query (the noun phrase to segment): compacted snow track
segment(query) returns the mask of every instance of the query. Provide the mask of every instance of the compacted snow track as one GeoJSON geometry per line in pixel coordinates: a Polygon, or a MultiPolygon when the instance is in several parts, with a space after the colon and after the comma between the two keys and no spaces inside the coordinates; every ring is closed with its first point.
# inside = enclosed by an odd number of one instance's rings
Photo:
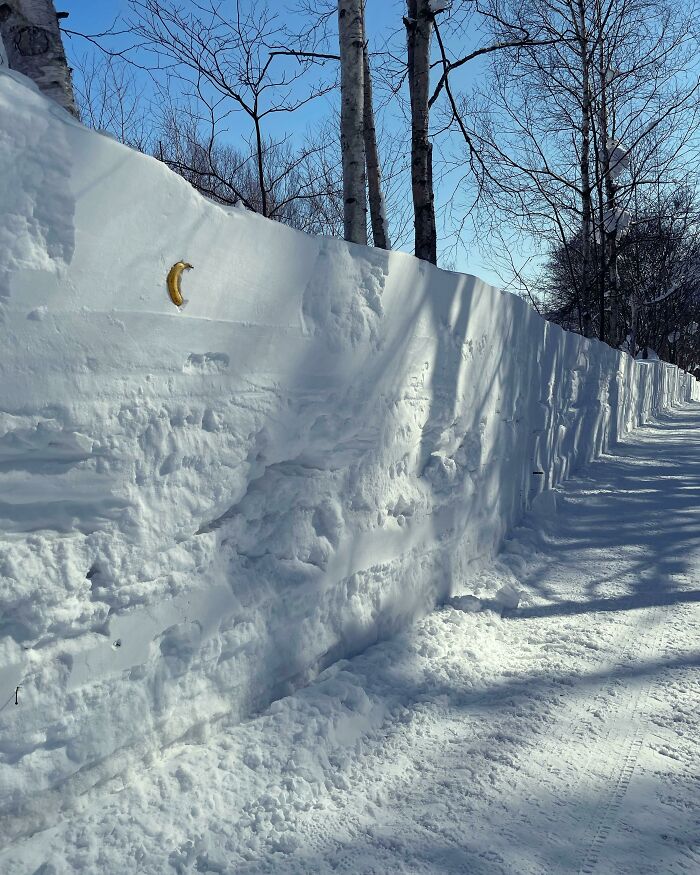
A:
{"type": "Polygon", "coordinates": [[[59,822],[7,848],[0,856],[3,873],[123,872],[574,873],[700,872],[700,760],[697,743],[700,724],[700,404],[691,404],[640,430],[556,494],[556,502],[541,501],[483,577],[485,592],[494,592],[494,577],[523,596],[516,610],[491,600],[471,614],[446,605],[397,637],[327,669],[313,684],[279,701],[258,718],[238,726],[212,728],[211,735],[172,745],[146,769],[128,773],[71,801],[59,822]]]}

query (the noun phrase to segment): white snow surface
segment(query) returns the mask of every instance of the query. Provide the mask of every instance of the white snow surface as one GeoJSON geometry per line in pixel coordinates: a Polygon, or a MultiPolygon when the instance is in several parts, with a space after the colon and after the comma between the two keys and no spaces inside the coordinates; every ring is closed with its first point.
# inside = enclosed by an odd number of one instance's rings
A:
{"type": "MultiPolygon", "coordinates": [[[[393,635],[452,596],[466,593],[488,602],[505,586],[483,570],[529,504],[653,415],[699,396],[694,378],[660,362],[640,362],[545,322],[521,300],[488,287],[473,277],[441,271],[407,256],[304,235],[241,210],[222,208],[201,197],[163,165],[83,127],[16,74],[0,70],[0,671],[0,809],[5,843],[46,826],[97,785],[143,767],[176,744],[203,737],[218,723],[234,724],[309,682],[327,667],[393,635]],[[164,288],[167,270],[180,259],[195,267],[182,278],[187,305],[176,309],[164,288]]],[[[360,726],[383,717],[359,696],[360,726]]],[[[545,498],[536,503],[545,520],[557,504],[545,498]]]]}
{"type": "Polygon", "coordinates": [[[479,585],[519,591],[518,609],[465,596],[352,659],[336,662],[307,687],[280,700],[255,719],[236,726],[221,726],[169,746],[149,759],[147,769],[129,769],[68,803],[53,825],[0,851],[3,875],[93,873],[220,873],[294,873],[529,875],[581,873],[600,875],[683,875],[700,871],[697,738],[700,731],[700,404],[643,429],[557,492],[557,514],[531,515],[516,529],[479,585]]]}

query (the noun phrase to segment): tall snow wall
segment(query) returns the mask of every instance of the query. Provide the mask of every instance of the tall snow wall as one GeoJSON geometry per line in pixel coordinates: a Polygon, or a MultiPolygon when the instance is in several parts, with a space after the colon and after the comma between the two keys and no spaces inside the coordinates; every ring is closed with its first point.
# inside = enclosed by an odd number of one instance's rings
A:
{"type": "Polygon", "coordinates": [[[457,591],[480,591],[479,570],[535,496],[661,410],[699,397],[693,378],[663,363],[636,363],[626,356],[548,324],[521,300],[464,275],[438,270],[411,257],[303,235],[244,211],[209,203],[162,165],[79,125],[17,74],[0,72],[0,804],[6,840],[23,828],[37,828],[86,787],[140,764],[177,738],[202,738],[212,719],[240,719],[313,676],[318,670],[391,634],[457,591]],[[187,305],[179,311],[166,294],[165,275],[181,258],[195,265],[182,279],[187,305]]]}

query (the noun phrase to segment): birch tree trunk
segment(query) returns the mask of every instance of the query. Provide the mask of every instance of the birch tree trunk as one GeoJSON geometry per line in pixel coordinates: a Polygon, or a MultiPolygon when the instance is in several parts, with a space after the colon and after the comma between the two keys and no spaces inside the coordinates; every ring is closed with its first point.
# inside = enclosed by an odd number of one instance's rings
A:
{"type": "Polygon", "coordinates": [[[611,172],[609,138],[608,88],[607,76],[610,66],[605,54],[604,41],[600,39],[599,57],[600,105],[600,137],[602,149],[602,171],[606,210],[610,227],[604,228],[605,252],[607,263],[607,295],[610,302],[610,315],[608,335],[608,343],[615,348],[619,345],[619,306],[618,291],[619,281],[617,260],[618,252],[617,237],[618,233],[616,213],[617,209],[616,188],[611,172]]]}
{"type": "Polygon", "coordinates": [[[428,0],[407,0],[407,16],[404,20],[407,30],[408,56],[408,80],[410,96],[412,133],[411,142],[411,167],[415,233],[415,255],[434,264],[437,264],[437,242],[432,173],[432,145],[429,138],[429,106],[430,41],[433,23],[433,17],[428,0]]]}
{"type": "MultiPolygon", "coordinates": [[[[5,48],[2,33],[2,25],[0,21],[0,69],[9,67],[9,62],[7,57],[7,53],[5,48]]],[[[0,17],[2,14],[0,11],[0,17]]]]}
{"type": "Polygon", "coordinates": [[[581,63],[582,86],[580,171],[581,177],[582,234],[581,249],[581,294],[584,312],[580,315],[584,336],[591,337],[592,280],[594,272],[591,256],[591,248],[593,205],[592,197],[593,191],[590,177],[592,106],[590,74],[590,52],[584,0],[578,0],[577,5],[578,20],[574,15],[574,24],[578,40],[581,63]]]}
{"type": "Polygon", "coordinates": [[[391,247],[384,195],[382,189],[381,168],[379,159],[374,112],[371,75],[366,39],[363,43],[364,110],[364,131],[370,216],[374,246],[388,251],[391,247]]]}
{"type": "Polygon", "coordinates": [[[52,98],[74,115],[78,116],[71,79],[71,72],[66,59],[56,11],[52,0],[0,0],[0,35],[6,51],[9,67],[31,78],[46,95],[52,98]]]}
{"type": "Polygon", "coordinates": [[[367,223],[364,122],[364,32],[362,16],[362,0],[338,0],[339,40],[341,75],[341,142],[343,181],[344,221],[344,236],[347,241],[367,245],[367,223]]]}

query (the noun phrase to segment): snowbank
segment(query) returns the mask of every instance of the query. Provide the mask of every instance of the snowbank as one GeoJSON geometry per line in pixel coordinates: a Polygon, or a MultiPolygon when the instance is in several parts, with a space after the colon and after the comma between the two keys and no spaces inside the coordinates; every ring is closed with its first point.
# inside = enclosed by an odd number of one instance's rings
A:
{"type": "Polygon", "coordinates": [[[6,840],[96,782],[147,759],[177,738],[200,735],[214,718],[240,719],[308,679],[325,666],[389,635],[459,590],[479,591],[479,568],[535,496],[663,408],[699,397],[696,381],[669,365],[639,362],[544,322],[524,302],[469,277],[435,269],[413,258],[303,235],[243,211],[212,205],[159,163],[83,128],[15,74],[0,71],[0,609],[0,812],[7,814],[6,840]],[[178,311],[164,286],[167,270],[179,259],[195,265],[182,279],[187,305],[178,311]]]}

